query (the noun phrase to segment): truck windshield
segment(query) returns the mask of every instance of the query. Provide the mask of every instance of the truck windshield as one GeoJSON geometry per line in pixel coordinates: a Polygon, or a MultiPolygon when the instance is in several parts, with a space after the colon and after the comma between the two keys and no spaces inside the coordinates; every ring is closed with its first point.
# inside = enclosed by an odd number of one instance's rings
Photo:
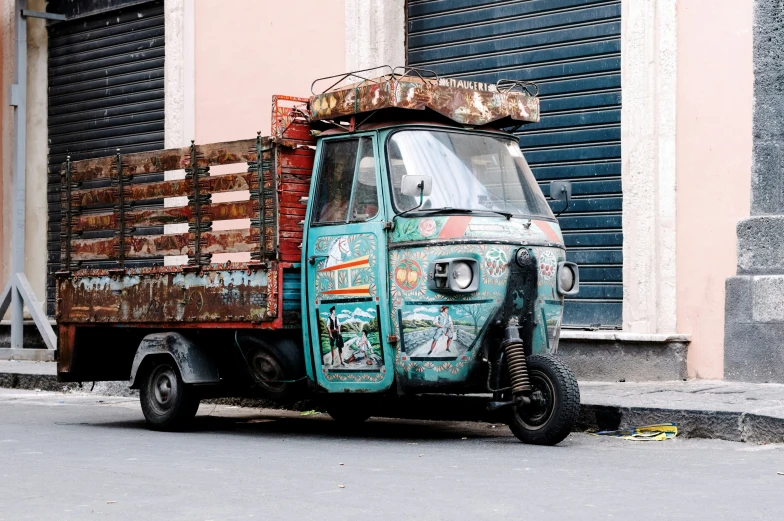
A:
{"type": "Polygon", "coordinates": [[[412,212],[462,211],[506,213],[513,216],[554,218],[550,208],[541,192],[516,140],[488,135],[446,131],[420,130],[404,130],[396,133],[389,139],[387,148],[394,207],[398,213],[415,208],[419,202],[419,197],[401,194],[401,182],[403,175],[423,175],[432,177],[432,193],[424,198],[422,206],[412,212]]]}

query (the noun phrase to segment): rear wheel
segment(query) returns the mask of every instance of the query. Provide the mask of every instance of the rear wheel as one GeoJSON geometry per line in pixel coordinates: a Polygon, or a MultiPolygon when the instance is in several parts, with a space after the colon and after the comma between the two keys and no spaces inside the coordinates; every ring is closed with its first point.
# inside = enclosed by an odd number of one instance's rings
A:
{"type": "Polygon", "coordinates": [[[184,383],[178,369],[172,360],[160,359],[148,364],[140,388],[140,397],[141,407],[146,420],[152,429],[164,431],[175,431],[184,428],[194,417],[198,409],[200,399],[193,386],[184,383]]]}
{"type": "Polygon", "coordinates": [[[289,338],[272,336],[264,339],[251,335],[244,335],[239,337],[237,341],[244,353],[249,369],[258,389],[264,397],[279,403],[291,403],[303,397],[307,388],[305,381],[305,370],[302,345],[289,338]]]}
{"type": "Polygon", "coordinates": [[[517,438],[524,443],[544,445],[555,445],[567,437],[576,423],[579,414],[580,400],[579,388],[575,377],[571,370],[560,360],[550,355],[531,355],[527,361],[529,377],[533,390],[531,403],[527,405],[514,406],[510,412],[509,426],[517,438]]]}

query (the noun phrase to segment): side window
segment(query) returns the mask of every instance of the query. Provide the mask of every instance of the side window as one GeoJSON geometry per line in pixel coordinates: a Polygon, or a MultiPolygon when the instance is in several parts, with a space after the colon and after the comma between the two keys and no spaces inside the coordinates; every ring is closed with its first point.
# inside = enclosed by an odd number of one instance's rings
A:
{"type": "Polygon", "coordinates": [[[375,216],[378,212],[375,160],[371,138],[363,138],[328,142],[324,144],[323,158],[319,172],[318,187],[313,215],[313,224],[333,224],[351,222],[363,222],[375,216]]]}
{"type": "Polygon", "coordinates": [[[376,180],[376,163],[374,155],[372,139],[366,137],[360,139],[359,148],[360,148],[357,172],[354,187],[350,217],[350,222],[364,222],[376,216],[378,212],[378,204],[376,180]]]}
{"type": "Polygon", "coordinates": [[[323,158],[319,174],[318,184],[319,183],[313,221],[315,223],[346,223],[354,178],[359,139],[328,142],[324,144],[323,158]]]}

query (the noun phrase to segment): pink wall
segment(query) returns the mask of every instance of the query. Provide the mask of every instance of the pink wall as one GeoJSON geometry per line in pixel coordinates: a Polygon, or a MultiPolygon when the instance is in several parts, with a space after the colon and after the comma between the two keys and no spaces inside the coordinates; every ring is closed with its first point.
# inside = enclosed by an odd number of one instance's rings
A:
{"type": "Polygon", "coordinates": [[[753,79],[752,56],[752,0],[721,1],[713,0],[680,0],[677,5],[678,27],[677,168],[677,327],[679,332],[693,335],[688,357],[689,377],[723,378],[724,299],[725,278],[736,273],[736,222],[749,214],[752,135],[752,93],[753,79]]]}
{"type": "Polygon", "coordinates": [[[345,57],[344,0],[307,0],[283,1],[233,0],[229,2],[197,0],[195,6],[195,124],[196,141],[201,143],[252,138],[260,130],[264,136],[269,134],[271,98],[273,94],[309,96],[311,82],[318,77],[344,72],[345,57]]]}
{"type": "MultiPolygon", "coordinates": [[[[3,174],[0,172],[0,292],[4,287],[5,283],[5,279],[4,275],[6,267],[6,263],[4,246],[5,242],[4,229],[5,225],[3,215],[11,211],[3,208],[6,195],[4,191],[3,174]]],[[[2,144],[4,140],[2,138],[7,129],[4,129],[6,104],[2,102],[2,95],[0,95],[0,168],[4,169],[3,156],[4,151],[2,144]]],[[[9,79],[4,77],[5,66],[4,59],[4,37],[0,32],[0,84],[4,86],[9,84],[9,79]]],[[[0,27],[0,31],[5,31],[6,27],[0,27]]],[[[0,315],[0,319],[4,318],[0,315]]]]}

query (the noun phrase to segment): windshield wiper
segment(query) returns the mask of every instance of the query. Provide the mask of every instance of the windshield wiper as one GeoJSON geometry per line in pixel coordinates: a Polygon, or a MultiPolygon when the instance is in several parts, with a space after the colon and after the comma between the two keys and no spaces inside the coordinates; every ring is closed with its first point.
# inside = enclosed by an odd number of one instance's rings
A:
{"type": "Polygon", "coordinates": [[[446,213],[471,213],[488,212],[493,213],[504,216],[507,220],[511,220],[513,214],[490,209],[484,209],[478,210],[444,207],[443,208],[423,209],[416,210],[418,212],[425,212],[433,214],[446,213]]]}

